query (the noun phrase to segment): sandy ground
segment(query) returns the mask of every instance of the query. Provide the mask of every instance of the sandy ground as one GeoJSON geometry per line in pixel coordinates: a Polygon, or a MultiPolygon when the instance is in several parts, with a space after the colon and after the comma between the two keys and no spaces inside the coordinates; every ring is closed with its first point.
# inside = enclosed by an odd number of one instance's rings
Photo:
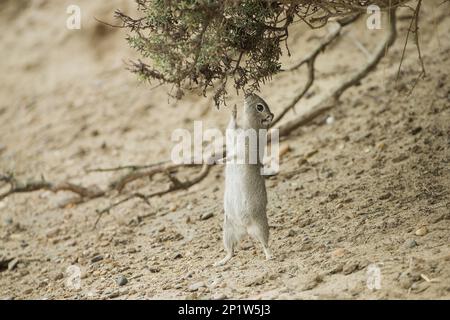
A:
{"type": "MultiPolygon", "coordinates": [[[[331,114],[335,121],[331,124],[325,124],[325,117],[298,131],[285,141],[292,150],[282,158],[280,174],[267,180],[269,199],[268,213],[271,230],[271,246],[276,256],[274,261],[265,261],[260,248],[247,238],[227,266],[214,268],[211,264],[224,255],[221,242],[223,167],[216,166],[206,180],[188,190],[153,199],[150,207],[138,199],[116,208],[102,218],[95,229],[96,211],[125,196],[115,194],[75,206],[64,206],[71,193],[38,192],[14,195],[0,202],[0,271],[0,297],[8,299],[169,299],[252,298],[289,299],[450,299],[450,26],[449,5],[437,6],[438,1],[428,1],[423,9],[421,43],[428,76],[413,86],[420,70],[414,45],[408,46],[401,79],[396,82],[395,77],[409,22],[407,10],[399,12],[399,40],[376,70],[359,86],[348,91],[331,114]],[[366,284],[379,273],[380,287],[372,291],[366,284]],[[76,278],[76,267],[81,271],[80,287],[67,286],[76,278]]],[[[139,83],[124,67],[124,61],[135,56],[124,40],[125,32],[96,23],[94,17],[112,22],[112,13],[117,7],[132,13],[133,1],[45,1],[7,0],[0,4],[0,45],[0,172],[14,172],[19,179],[38,179],[42,176],[51,181],[67,181],[104,187],[120,173],[87,173],[87,169],[131,164],[147,164],[169,159],[172,145],[170,138],[174,128],[193,129],[193,120],[203,120],[205,128],[224,128],[229,116],[228,109],[214,110],[211,100],[192,95],[179,102],[167,98],[167,86],[154,89],[139,83]],[[81,31],[65,29],[67,4],[79,4],[83,15],[81,31]]],[[[297,107],[297,113],[303,111],[367,59],[354,43],[356,38],[370,51],[383,36],[383,31],[370,31],[362,24],[350,31],[324,56],[318,60],[318,81],[311,95],[297,107]]],[[[260,92],[276,114],[304,84],[305,74],[303,70],[279,75],[260,92]]],[[[284,57],[285,65],[292,64],[311,50],[326,30],[311,31],[298,24],[290,39],[291,58],[284,57]]],[[[137,191],[147,193],[167,187],[167,182],[162,176],[152,180],[137,181],[126,188],[125,194],[137,191]]],[[[231,97],[230,105],[240,101],[241,97],[231,97]]]]}

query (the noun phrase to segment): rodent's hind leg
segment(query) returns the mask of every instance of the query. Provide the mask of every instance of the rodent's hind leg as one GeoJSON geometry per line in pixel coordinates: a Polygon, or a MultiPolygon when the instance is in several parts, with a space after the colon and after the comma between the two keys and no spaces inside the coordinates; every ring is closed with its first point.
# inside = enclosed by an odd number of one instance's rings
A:
{"type": "Polygon", "coordinates": [[[215,263],[214,266],[221,266],[227,263],[233,256],[234,252],[234,248],[238,240],[238,236],[235,231],[235,230],[232,225],[228,222],[226,217],[225,217],[223,233],[223,241],[226,253],[227,253],[225,257],[221,260],[215,263]]]}
{"type": "Polygon", "coordinates": [[[233,251],[227,251],[227,255],[221,260],[214,263],[214,265],[215,267],[220,266],[222,266],[226,264],[233,256],[233,251]]]}
{"type": "Polygon", "coordinates": [[[257,241],[261,243],[267,261],[268,260],[272,260],[273,256],[270,249],[268,245],[269,235],[269,230],[268,225],[264,224],[265,225],[253,224],[247,228],[247,230],[248,234],[257,240],[257,241]]]}

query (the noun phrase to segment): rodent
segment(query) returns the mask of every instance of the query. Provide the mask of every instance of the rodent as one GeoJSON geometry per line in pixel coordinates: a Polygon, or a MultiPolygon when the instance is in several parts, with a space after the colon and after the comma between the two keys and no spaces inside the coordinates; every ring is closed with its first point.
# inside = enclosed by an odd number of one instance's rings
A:
{"type": "Polygon", "coordinates": [[[243,145],[227,143],[227,153],[240,157],[244,151],[245,161],[227,161],[225,168],[224,214],[223,235],[223,240],[226,256],[215,264],[217,266],[226,264],[233,256],[235,247],[244,235],[248,234],[262,245],[267,260],[272,259],[272,255],[268,245],[269,237],[269,226],[266,212],[267,202],[267,194],[265,184],[265,177],[260,173],[263,165],[259,155],[264,153],[264,145],[260,143],[260,137],[259,133],[261,129],[268,129],[274,117],[267,104],[262,98],[255,94],[249,94],[245,98],[241,129],[236,122],[236,110],[235,108],[227,129],[227,136],[230,130],[237,136],[245,134],[246,130],[251,129],[256,130],[257,148],[252,150],[248,139],[244,139],[243,145]],[[250,157],[246,155],[251,151],[262,152],[257,154],[256,163],[249,161],[250,157]]]}

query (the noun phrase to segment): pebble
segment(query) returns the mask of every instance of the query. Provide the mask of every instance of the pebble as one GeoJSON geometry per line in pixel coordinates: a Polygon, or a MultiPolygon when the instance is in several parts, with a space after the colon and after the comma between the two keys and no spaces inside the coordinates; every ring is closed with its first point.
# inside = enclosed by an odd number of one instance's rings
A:
{"type": "Polygon", "coordinates": [[[179,259],[183,257],[181,253],[175,253],[172,258],[173,258],[173,260],[179,259]]]}
{"type": "Polygon", "coordinates": [[[350,274],[354,272],[358,269],[358,263],[349,261],[351,262],[346,263],[343,267],[343,268],[342,272],[346,275],[350,274]]]}
{"type": "Polygon", "coordinates": [[[104,259],[105,258],[101,255],[98,255],[94,257],[91,259],[92,264],[93,263],[95,263],[100,261],[104,259]]]}
{"type": "Polygon", "coordinates": [[[388,192],[384,194],[379,197],[379,200],[386,200],[390,198],[391,198],[392,194],[389,192],[388,192]]]}
{"type": "Polygon", "coordinates": [[[26,295],[30,294],[34,291],[33,290],[32,288],[29,288],[25,289],[23,293],[26,295]]]}
{"type": "Polygon", "coordinates": [[[330,125],[334,123],[335,122],[335,118],[332,116],[330,116],[326,118],[326,124],[330,125]]]}
{"type": "Polygon", "coordinates": [[[385,150],[387,147],[387,145],[383,142],[380,143],[376,146],[381,150],[385,150]]]}
{"type": "Polygon", "coordinates": [[[423,236],[427,234],[428,232],[428,230],[426,226],[424,226],[420,228],[415,231],[415,235],[419,236],[423,236]]]}
{"type": "Polygon", "coordinates": [[[420,127],[417,127],[411,130],[411,134],[414,135],[415,135],[421,132],[422,131],[422,127],[418,126],[420,127]]]}
{"type": "Polygon", "coordinates": [[[228,298],[227,295],[226,295],[222,293],[215,293],[217,294],[213,295],[212,300],[224,300],[228,298]]]}
{"type": "Polygon", "coordinates": [[[61,231],[62,230],[58,227],[56,228],[54,228],[47,231],[46,236],[48,238],[53,238],[57,236],[61,231]]]}
{"type": "Polygon", "coordinates": [[[331,253],[332,257],[339,258],[344,256],[347,252],[347,250],[343,248],[338,248],[336,249],[331,253]]]}
{"type": "Polygon", "coordinates": [[[414,283],[413,279],[409,276],[407,272],[403,272],[400,276],[398,280],[399,280],[399,283],[402,288],[407,289],[411,288],[412,284],[414,283]]]}
{"type": "Polygon", "coordinates": [[[293,237],[297,234],[296,233],[295,231],[291,229],[291,231],[290,229],[287,235],[289,237],[293,237]]]}
{"type": "Polygon", "coordinates": [[[398,163],[408,159],[410,157],[406,154],[402,154],[392,160],[393,163],[398,163]]]}
{"type": "Polygon", "coordinates": [[[211,218],[215,215],[211,212],[207,212],[209,213],[205,213],[201,215],[200,219],[202,220],[206,220],[211,218]]]}
{"type": "Polygon", "coordinates": [[[339,273],[343,271],[344,264],[340,263],[336,265],[333,268],[328,271],[329,274],[334,274],[339,273]]]}
{"type": "Polygon", "coordinates": [[[64,278],[64,274],[60,272],[56,274],[53,279],[56,281],[60,280],[64,278]]]}
{"type": "Polygon", "coordinates": [[[116,298],[120,296],[121,293],[117,291],[115,292],[114,292],[108,295],[107,298],[110,299],[116,298]]]}
{"type": "Polygon", "coordinates": [[[13,219],[9,217],[5,218],[4,221],[5,225],[12,225],[13,223],[13,219]]]}
{"type": "Polygon", "coordinates": [[[116,280],[117,285],[119,286],[123,286],[127,284],[128,283],[128,279],[124,276],[123,275],[119,275],[117,279],[116,280]]]}
{"type": "Polygon", "coordinates": [[[408,239],[407,241],[406,239],[404,246],[407,248],[413,248],[417,246],[417,242],[413,239],[408,239]]]}
{"type": "Polygon", "coordinates": [[[322,281],[323,283],[323,277],[320,275],[314,275],[303,284],[300,286],[300,290],[303,291],[305,291],[313,289],[318,286],[322,281]]]}
{"type": "Polygon", "coordinates": [[[204,282],[196,282],[198,283],[191,284],[188,288],[189,291],[192,292],[197,291],[201,288],[205,287],[205,286],[204,282]]]}
{"type": "Polygon", "coordinates": [[[19,262],[19,259],[16,258],[14,259],[8,263],[8,270],[10,271],[14,270],[19,262]]]}

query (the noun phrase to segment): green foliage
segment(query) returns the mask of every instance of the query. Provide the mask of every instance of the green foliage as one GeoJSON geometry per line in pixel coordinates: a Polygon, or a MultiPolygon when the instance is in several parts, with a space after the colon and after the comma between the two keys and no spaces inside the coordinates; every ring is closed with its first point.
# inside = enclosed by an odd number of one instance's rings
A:
{"type": "MultiPolygon", "coordinates": [[[[217,105],[224,102],[227,94],[227,82],[231,79],[236,90],[242,90],[247,93],[259,90],[260,84],[268,80],[281,69],[280,61],[281,49],[288,36],[288,28],[295,20],[302,21],[314,28],[324,26],[330,17],[342,16],[363,11],[365,1],[338,0],[270,1],[247,0],[237,1],[189,0],[172,1],[168,0],[137,0],[140,18],[132,18],[120,12],[115,14],[130,31],[128,39],[131,46],[136,49],[147,62],[138,61],[131,64],[131,70],[147,81],[157,80],[163,83],[173,84],[176,89],[175,97],[182,98],[184,90],[200,90],[205,96],[209,87],[214,89],[214,98],[217,105]]],[[[377,2],[382,6],[389,2],[395,3],[402,1],[378,0],[372,2],[377,2]]]]}

